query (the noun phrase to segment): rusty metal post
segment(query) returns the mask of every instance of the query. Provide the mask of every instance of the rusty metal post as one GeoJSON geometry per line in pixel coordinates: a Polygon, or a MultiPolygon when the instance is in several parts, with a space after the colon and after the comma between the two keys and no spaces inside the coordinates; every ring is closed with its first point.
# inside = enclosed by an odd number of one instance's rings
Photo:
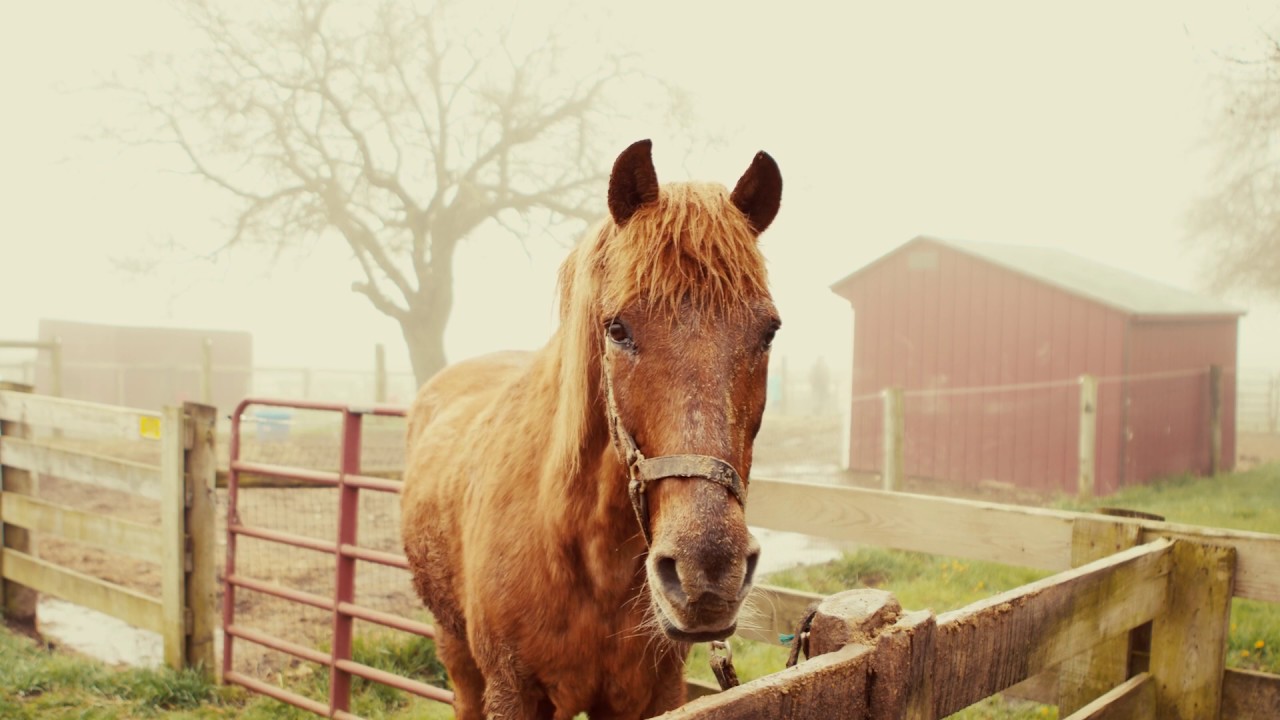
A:
{"type": "MultiPolygon", "coordinates": [[[[232,578],[236,573],[236,550],[238,534],[232,529],[239,525],[238,506],[239,473],[237,463],[240,454],[242,415],[246,405],[242,403],[231,416],[231,434],[229,444],[230,462],[227,479],[227,503],[226,558],[224,566],[224,578],[232,578]]],[[[222,669],[221,676],[225,678],[233,669],[233,658],[234,636],[225,630],[233,625],[235,604],[236,586],[231,582],[224,582],[222,611],[223,637],[222,669]]]]}
{"type": "Polygon", "coordinates": [[[341,667],[344,662],[351,660],[353,640],[353,617],[344,610],[343,605],[353,603],[356,561],[346,550],[357,545],[359,487],[346,482],[349,476],[360,474],[360,458],[363,415],[348,409],[343,412],[342,462],[338,488],[339,498],[338,536],[337,540],[334,621],[330,691],[330,705],[333,710],[350,711],[351,673],[341,667]]]}

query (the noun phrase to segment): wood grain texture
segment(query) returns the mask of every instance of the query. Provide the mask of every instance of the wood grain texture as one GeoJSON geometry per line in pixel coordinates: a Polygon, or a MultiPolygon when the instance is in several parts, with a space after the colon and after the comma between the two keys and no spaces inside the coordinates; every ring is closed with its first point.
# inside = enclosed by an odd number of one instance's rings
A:
{"type": "Polygon", "coordinates": [[[3,554],[3,571],[5,577],[27,587],[103,613],[144,629],[161,633],[163,624],[161,606],[157,599],[119,585],[67,569],[11,549],[4,549],[3,554]]]}
{"type": "Polygon", "coordinates": [[[185,574],[186,568],[185,501],[186,496],[184,434],[185,417],[181,407],[164,407],[161,446],[161,499],[160,503],[161,565],[161,618],[160,629],[163,640],[165,663],[176,669],[182,669],[186,652],[185,594],[186,590],[185,574]]]}
{"type": "Polygon", "coordinates": [[[15,526],[81,543],[92,545],[117,553],[156,563],[160,562],[160,538],[155,526],[88,512],[15,493],[7,493],[0,508],[0,520],[7,525],[15,526]]]}
{"type": "MultiPolygon", "coordinates": [[[[0,555],[0,610],[5,618],[29,626],[35,626],[38,595],[34,590],[17,582],[3,582],[7,573],[0,555]]],[[[37,494],[37,478],[24,468],[4,462],[4,458],[0,455],[0,508],[7,504],[6,498],[22,496],[32,497],[37,494]]],[[[36,538],[30,530],[22,527],[0,527],[3,531],[3,548],[9,548],[33,556],[38,555],[36,538]]],[[[19,442],[30,436],[31,428],[18,418],[5,418],[0,415],[0,442],[19,442]]],[[[14,383],[0,382],[0,393],[15,396],[30,394],[31,387],[14,383]]]]}
{"type": "Polygon", "coordinates": [[[747,510],[748,525],[868,545],[969,558],[1056,571],[1068,569],[1072,515],[1028,507],[1015,509],[995,504],[837,486],[752,479],[747,510]]]}
{"type": "Polygon", "coordinates": [[[218,602],[217,556],[218,546],[217,517],[217,501],[215,485],[216,461],[216,408],[188,402],[183,409],[195,440],[186,455],[187,494],[191,501],[186,511],[186,532],[191,560],[186,587],[186,605],[191,614],[192,622],[186,641],[185,662],[189,667],[201,668],[211,675],[220,664],[216,662],[215,637],[221,622],[220,606],[218,602]]]}
{"type": "Polygon", "coordinates": [[[137,495],[155,500],[160,498],[159,468],[148,464],[116,459],[13,437],[0,439],[0,461],[8,466],[137,495]]]}
{"type": "Polygon", "coordinates": [[[101,439],[118,438],[128,440],[135,440],[147,437],[139,431],[160,419],[156,413],[140,409],[119,407],[82,401],[63,399],[49,396],[0,390],[0,420],[26,423],[35,427],[58,428],[69,433],[89,435],[101,439]]]}
{"type": "Polygon", "coordinates": [[[861,718],[867,716],[868,702],[866,690],[868,672],[876,650],[866,645],[850,645],[836,652],[825,654],[717,694],[701,697],[661,716],[670,720],[719,720],[767,718],[861,718]]]}
{"type": "Polygon", "coordinates": [[[1155,720],[1155,683],[1148,674],[1142,673],[1124,682],[1083,706],[1068,716],[1064,715],[1065,720],[1155,720]]]}
{"type": "Polygon", "coordinates": [[[1163,720],[1195,720],[1219,717],[1227,640],[1230,618],[1232,578],[1235,565],[1235,549],[1179,541],[1174,545],[1172,574],[1169,580],[1169,601],[1165,612],[1155,619],[1152,629],[1151,672],[1156,684],[1156,715],[1163,720]]]}
{"type": "Polygon", "coordinates": [[[1057,572],[1071,567],[1072,526],[1077,517],[1140,526],[1142,544],[1164,537],[1236,548],[1237,554],[1234,596],[1280,603],[1280,535],[1178,524],[1139,518],[1128,518],[937,497],[857,488],[752,478],[746,519],[750,525],[855,543],[996,562],[1057,572]]]}
{"type": "Polygon", "coordinates": [[[1152,619],[1164,609],[1167,598],[1167,578],[1172,558],[1170,541],[1156,541],[1018,588],[938,617],[934,678],[934,709],[937,716],[944,717],[1049,668],[1095,645],[1099,639],[1116,636],[1152,619]]]}
{"type": "Polygon", "coordinates": [[[1224,720],[1273,720],[1280,717],[1280,675],[1231,669],[1227,669],[1224,675],[1222,704],[1220,717],[1224,720]]]}
{"type": "MultiPolygon", "coordinates": [[[[1059,712],[1064,715],[1074,712],[1125,681],[1129,676],[1129,632],[1106,640],[1065,661],[1059,670],[1059,712]]],[[[1086,518],[1075,520],[1072,543],[1072,564],[1080,566],[1137,545],[1141,529],[1137,526],[1086,518]]]]}

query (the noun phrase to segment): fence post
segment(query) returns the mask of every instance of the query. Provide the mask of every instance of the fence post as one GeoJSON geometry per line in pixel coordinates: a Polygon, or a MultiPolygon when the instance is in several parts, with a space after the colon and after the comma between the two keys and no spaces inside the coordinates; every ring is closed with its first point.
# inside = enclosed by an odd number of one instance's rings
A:
{"type": "Polygon", "coordinates": [[[51,387],[50,394],[56,397],[62,397],[63,391],[63,373],[62,350],[62,342],[60,336],[55,336],[50,345],[51,381],[51,387]]]}
{"type": "MultiPolygon", "coordinates": [[[[25,625],[34,626],[36,621],[37,592],[13,582],[5,582],[3,574],[3,554],[0,550],[0,598],[3,602],[3,617],[25,625]]],[[[5,493],[18,493],[26,495],[36,495],[36,481],[28,471],[4,467],[0,467],[0,508],[5,493]]],[[[21,527],[0,525],[3,532],[3,547],[32,555],[36,554],[35,539],[30,531],[21,527]]],[[[0,437],[29,438],[31,433],[28,425],[19,422],[0,420],[0,437]]],[[[0,381],[0,391],[21,392],[31,392],[33,388],[29,385],[0,381]]]]}
{"type": "Polygon", "coordinates": [[[185,648],[185,665],[201,669],[211,677],[215,672],[215,632],[219,625],[220,611],[217,600],[216,553],[217,549],[216,506],[216,407],[187,402],[183,408],[193,441],[185,459],[188,504],[185,521],[186,534],[190,540],[190,560],[186,588],[186,606],[191,618],[190,629],[185,648]]]}
{"type": "Polygon", "coordinates": [[[1236,559],[1236,548],[1204,545],[1187,541],[1176,541],[1172,548],[1172,567],[1169,576],[1169,598],[1166,610],[1152,621],[1151,671],[1156,687],[1156,717],[1177,720],[1219,718],[1236,559]]]}
{"type": "Polygon", "coordinates": [[[205,337],[202,343],[201,372],[200,381],[200,402],[206,405],[212,405],[213,366],[212,357],[213,339],[205,337]]]}
{"type": "Polygon", "coordinates": [[[904,441],[903,392],[901,388],[892,387],[883,389],[883,457],[882,482],[884,491],[898,491],[902,489],[904,474],[904,441]]]}
{"type": "Polygon", "coordinates": [[[161,449],[160,525],[162,542],[161,564],[162,637],[165,663],[175,669],[181,669],[185,658],[186,622],[185,584],[186,562],[186,549],[184,519],[186,508],[186,481],[185,455],[187,430],[182,407],[166,406],[162,410],[161,449]]]}
{"type": "Polygon", "coordinates": [[[1222,455],[1222,417],[1223,383],[1222,366],[1214,364],[1210,366],[1208,375],[1209,385],[1209,422],[1210,452],[1210,476],[1215,476],[1223,470],[1222,455]]]}
{"type": "MultiPolygon", "coordinates": [[[[1078,710],[1130,677],[1130,632],[1119,636],[1104,640],[1092,648],[1064,662],[1059,669],[1059,714],[1064,717],[1078,710]]],[[[1072,525],[1071,566],[1078,567],[1140,544],[1141,525],[1113,522],[1077,516],[1072,525]]]]}
{"type": "Polygon", "coordinates": [[[383,344],[379,343],[375,345],[375,402],[380,403],[385,403],[387,399],[387,376],[386,367],[385,348],[383,344]]]}
{"type": "Polygon", "coordinates": [[[1096,377],[1085,373],[1079,377],[1080,394],[1079,415],[1078,484],[1077,494],[1080,499],[1088,499],[1093,497],[1095,490],[1097,409],[1098,386],[1096,377]]]}
{"type": "Polygon", "coordinates": [[[363,415],[348,410],[343,413],[341,473],[339,477],[339,506],[333,623],[332,663],[330,671],[330,706],[333,710],[350,711],[351,673],[342,667],[341,663],[352,660],[354,619],[341,607],[355,600],[356,559],[343,553],[342,547],[357,544],[359,487],[346,484],[346,476],[359,474],[363,415]]]}

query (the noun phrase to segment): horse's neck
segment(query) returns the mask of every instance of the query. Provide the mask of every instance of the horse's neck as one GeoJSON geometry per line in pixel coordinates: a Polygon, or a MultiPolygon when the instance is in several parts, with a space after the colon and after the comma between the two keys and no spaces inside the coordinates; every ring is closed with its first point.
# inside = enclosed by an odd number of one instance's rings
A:
{"type": "MultiPolygon", "coordinates": [[[[576,547],[575,554],[603,593],[633,588],[636,570],[643,561],[645,547],[627,493],[626,470],[614,449],[607,425],[605,408],[597,393],[589,392],[592,405],[587,408],[575,468],[548,468],[541,479],[539,506],[551,536],[576,547]]],[[[545,373],[541,375],[544,382],[559,382],[559,373],[545,373]]],[[[589,368],[587,374],[593,375],[594,368],[589,368]]],[[[553,358],[542,358],[552,364],[553,358]]]]}

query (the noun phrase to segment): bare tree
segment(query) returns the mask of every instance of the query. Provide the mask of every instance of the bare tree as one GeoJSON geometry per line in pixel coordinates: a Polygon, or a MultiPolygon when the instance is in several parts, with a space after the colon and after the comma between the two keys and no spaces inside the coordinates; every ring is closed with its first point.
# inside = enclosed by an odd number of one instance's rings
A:
{"type": "Polygon", "coordinates": [[[623,61],[614,57],[585,68],[564,58],[569,49],[548,39],[521,52],[510,27],[482,34],[454,23],[456,9],[443,2],[424,10],[410,3],[385,2],[372,9],[330,0],[299,0],[274,3],[254,19],[233,18],[212,0],[191,0],[180,7],[208,45],[190,64],[152,63],[143,81],[123,89],[136,95],[162,127],[146,129],[146,142],[173,142],[196,173],[237,198],[238,208],[227,245],[255,243],[282,249],[312,240],[339,239],[350,249],[363,277],[350,288],[400,324],[418,382],[424,381],[446,364],[443,337],[453,303],[453,259],[459,243],[487,222],[496,222],[521,237],[560,223],[586,221],[598,216],[607,165],[595,145],[609,83],[623,73],[623,61]]]}
{"type": "Polygon", "coordinates": [[[1195,204],[1190,215],[1188,238],[1192,244],[1208,248],[1212,259],[1210,282],[1215,289],[1235,288],[1255,291],[1280,300],[1280,42],[1270,35],[1265,36],[1264,53],[1257,59],[1230,59],[1223,62],[1227,72],[1227,94],[1217,113],[1215,131],[1210,140],[1217,154],[1212,181],[1214,189],[1195,204]]]}

